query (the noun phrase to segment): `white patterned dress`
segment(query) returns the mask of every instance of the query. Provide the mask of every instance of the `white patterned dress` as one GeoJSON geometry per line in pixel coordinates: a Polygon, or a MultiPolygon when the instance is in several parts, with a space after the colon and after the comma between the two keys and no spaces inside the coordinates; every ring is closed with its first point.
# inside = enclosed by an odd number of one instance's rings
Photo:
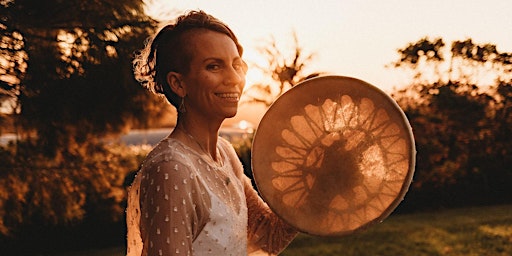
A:
{"type": "Polygon", "coordinates": [[[129,191],[127,213],[127,255],[237,255],[275,255],[285,248],[297,232],[274,215],[253,188],[249,179],[244,175],[242,166],[232,146],[224,139],[219,137],[217,147],[219,155],[225,162],[220,168],[204,154],[199,153],[175,139],[167,138],[160,142],[147,157],[137,175],[129,191]]]}

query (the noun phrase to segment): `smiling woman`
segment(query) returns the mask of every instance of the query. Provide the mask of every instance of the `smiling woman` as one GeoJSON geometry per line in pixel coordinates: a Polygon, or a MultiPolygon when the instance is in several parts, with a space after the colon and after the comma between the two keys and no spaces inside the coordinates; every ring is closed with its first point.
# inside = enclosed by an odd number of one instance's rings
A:
{"type": "Polygon", "coordinates": [[[224,23],[202,11],[193,11],[179,16],[175,23],[166,24],[148,43],[147,47],[140,52],[134,62],[135,74],[139,81],[152,91],[163,95],[178,111],[177,124],[170,134],[156,145],[144,161],[130,189],[128,200],[127,218],[128,232],[128,255],[243,255],[254,253],[278,254],[298,233],[273,213],[255,191],[249,178],[244,174],[242,165],[235,151],[228,141],[219,136],[219,130],[225,118],[236,116],[238,105],[245,82],[246,64],[242,59],[243,49],[235,35],[224,23]]]}
{"type": "MultiPolygon", "coordinates": [[[[212,123],[221,122],[226,118],[232,117],[236,114],[239,100],[245,83],[244,75],[246,70],[246,65],[242,60],[236,46],[229,37],[220,33],[202,29],[197,29],[183,34],[184,40],[189,40],[191,43],[185,47],[187,53],[190,57],[190,67],[184,72],[178,72],[172,71],[167,74],[167,78],[169,85],[173,91],[181,98],[180,107],[184,107],[190,114],[186,116],[201,116],[203,120],[196,120],[202,123],[212,123]]],[[[178,125],[184,125],[186,121],[179,123],[178,125]]]]}

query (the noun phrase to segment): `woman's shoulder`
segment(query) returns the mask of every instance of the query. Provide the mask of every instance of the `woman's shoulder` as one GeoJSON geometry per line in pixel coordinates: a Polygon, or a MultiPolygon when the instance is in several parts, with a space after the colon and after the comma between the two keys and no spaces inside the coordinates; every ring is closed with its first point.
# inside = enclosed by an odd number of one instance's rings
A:
{"type": "Polygon", "coordinates": [[[167,165],[174,164],[174,165],[179,164],[177,165],[192,166],[192,160],[190,154],[183,143],[176,139],[170,138],[165,138],[156,145],[145,158],[142,165],[147,167],[154,166],[158,166],[163,164],[167,165]]]}
{"type": "Polygon", "coordinates": [[[136,176],[141,176],[142,180],[145,180],[151,182],[151,180],[158,180],[164,182],[172,182],[183,181],[183,184],[191,185],[196,184],[195,180],[199,175],[194,156],[190,154],[181,142],[175,139],[164,139],[150,152],[144,160],[136,176]],[[187,183],[186,181],[193,181],[187,183]]]}
{"type": "Polygon", "coordinates": [[[239,157],[232,144],[226,139],[222,137],[219,137],[219,146],[225,153],[237,177],[241,178],[243,175],[243,167],[239,157]]]}
{"type": "Polygon", "coordinates": [[[235,159],[239,160],[238,156],[232,144],[226,139],[220,136],[219,135],[218,144],[220,149],[224,151],[227,156],[231,159],[235,159]]]}
{"type": "Polygon", "coordinates": [[[228,151],[232,153],[236,153],[234,149],[232,144],[225,138],[221,136],[219,136],[218,139],[218,143],[219,147],[223,149],[224,150],[228,151]]]}

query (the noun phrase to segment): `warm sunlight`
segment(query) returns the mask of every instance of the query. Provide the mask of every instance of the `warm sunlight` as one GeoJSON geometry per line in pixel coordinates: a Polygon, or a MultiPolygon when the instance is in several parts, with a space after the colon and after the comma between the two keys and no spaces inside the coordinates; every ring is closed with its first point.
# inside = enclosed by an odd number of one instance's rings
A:
{"type": "MultiPolygon", "coordinates": [[[[250,2],[221,0],[217,1],[199,0],[176,1],[160,0],[146,0],[148,13],[160,20],[171,20],[178,14],[188,10],[203,10],[226,22],[235,32],[244,47],[244,57],[250,66],[246,78],[246,88],[258,83],[269,83],[270,79],[256,65],[265,66],[267,62],[258,51],[269,38],[273,37],[283,53],[292,47],[288,45],[295,30],[301,48],[306,52],[314,54],[314,58],[305,69],[306,73],[313,72],[323,72],[331,74],[358,78],[376,86],[389,93],[395,89],[401,88],[410,81],[410,74],[388,66],[399,57],[396,50],[427,36],[433,38],[442,37],[448,45],[455,40],[473,39],[475,43],[492,43],[497,45],[500,51],[510,51],[512,46],[512,38],[507,32],[512,25],[512,19],[508,12],[512,7],[511,2],[495,0],[485,1],[481,0],[468,2],[463,0],[446,1],[440,0],[413,2],[403,0],[393,1],[393,5],[386,1],[359,1],[353,0],[339,1],[329,0],[318,4],[307,1],[286,0],[278,1],[265,0],[250,2]]],[[[257,125],[265,108],[257,104],[241,104],[238,116],[225,122],[231,124],[248,117],[257,125]]]]}
{"type": "MultiPolygon", "coordinates": [[[[307,70],[328,72],[340,75],[356,77],[388,91],[401,86],[409,80],[400,73],[385,66],[397,59],[396,49],[403,47],[410,42],[416,41],[425,36],[442,37],[448,44],[453,40],[464,40],[470,36],[477,43],[489,42],[497,45],[501,51],[510,51],[512,46],[512,37],[507,32],[512,26],[512,19],[509,13],[512,8],[512,2],[496,0],[479,0],[470,2],[463,0],[445,1],[441,0],[425,1],[377,1],[335,0],[323,1],[319,4],[308,1],[287,0],[277,1],[264,0],[260,1],[196,0],[179,1],[159,0],[147,0],[152,15],[160,14],[160,19],[169,19],[168,13],[180,13],[185,10],[202,9],[225,21],[235,31],[246,50],[246,58],[250,61],[257,58],[255,50],[270,36],[274,36],[277,42],[290,41],[292,30],[296,31],[300,45],[308,52],[315,53],[315,57],[307,70]]],[[[259,81],[261,77],[252,69],[247,76],[248,85],[259,81]]]]}
{"type": "Polygon", "coordinates": [[[343,255],[347,256],[444,255],[512,255],[512,0],[307,0],[132,0],[126,1],[0,0],[0,255],[132,256],[151,255],[343,255]]]}
{"type": "Polygon", "coordinates": [[[257,83],[268,82],[269,79],[265,77],[262,70],[257,67],[265,67],[266,61],[257,50],[250,48],[245,48],[243,58],[247,63],[249,67],[248,71],[246,75],[246,89],[251,86],[257,83]]]}

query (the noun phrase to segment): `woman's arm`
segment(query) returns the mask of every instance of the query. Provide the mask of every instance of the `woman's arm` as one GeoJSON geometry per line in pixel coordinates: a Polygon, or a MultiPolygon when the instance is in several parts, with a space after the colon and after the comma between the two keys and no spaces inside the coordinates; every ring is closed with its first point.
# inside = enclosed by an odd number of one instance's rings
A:
{"type": "Polygon", "coordinates": [[[226,151],[232,164],[235,173],[243,184],[248,211],[248,254],[271,254],[276,255],[281,251],[294,239],[298,232],[292,227],[275,215],[267,205],[260,197],[257,192],[253,187],[250,179],[244,174],[242,165],[233,147],[224,139],[220,139],[222,146],[226,151]]]}
{"type": "Polygon", "coordinates": [[[289,225],[272,212],[265,202],[262,200],[252,186],[250,179],[245,174],[243,180],[248,209],[248,253],[252,253],[264,251],[268,254],[275,255],[284,250],[289,243],[293,240],[298,233],[296,229],[289,225]]]}

